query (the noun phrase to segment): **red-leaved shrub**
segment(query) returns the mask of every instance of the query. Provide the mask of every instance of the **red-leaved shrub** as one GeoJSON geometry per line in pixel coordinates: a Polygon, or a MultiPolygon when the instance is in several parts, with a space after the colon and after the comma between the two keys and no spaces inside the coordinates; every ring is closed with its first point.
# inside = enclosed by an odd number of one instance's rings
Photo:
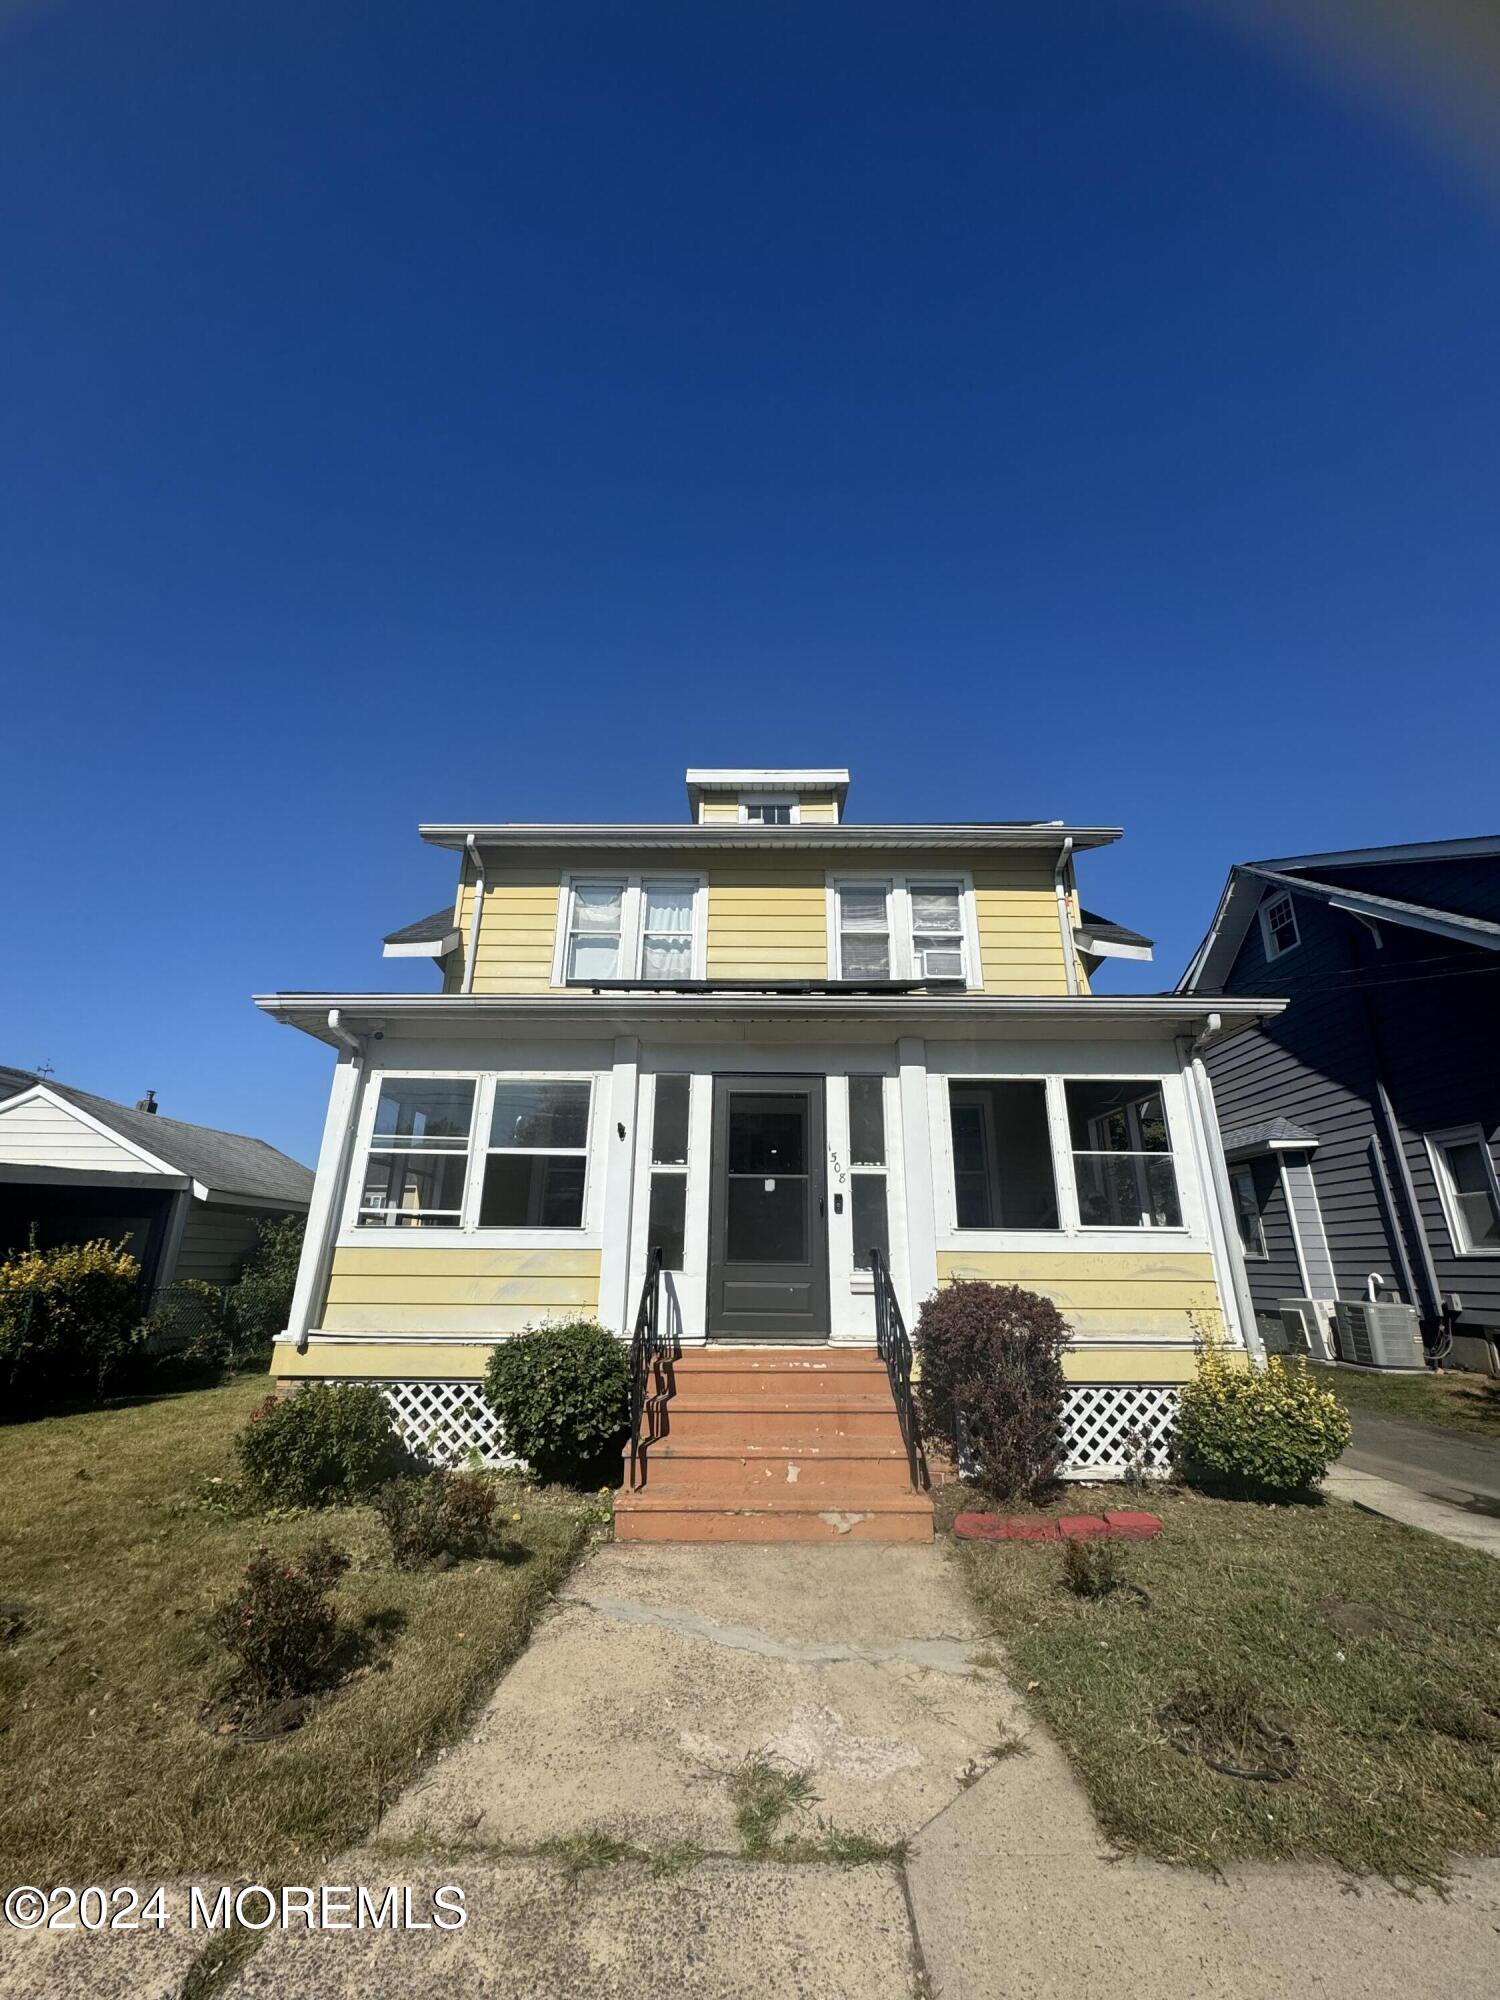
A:
{"type": "Polygon", "coordinates": [[[914,1336],[921,1372],[916,1388],[920,1416],[929,1437],[998,1499],[1033,1498],[1055,1481],[1063,1459],[1062,1427],[1065,1387],[1061,1358],[1072,1332],[1052,1301],[1019,1287],[958,1280],[938,1290],[921,1307],[914,1336]]]}
{"type": "Polygon", "coordinates": [[[332,1678],[339,1652],[338,1616],[330,1594],[349,1564],[349,1556],[324,1536],[309,1543],[297,1558],[276,1554],[263,1546],[251,1559],[236,1594],[213,1614],[211,1628],[235,1661],[234,1691],[250,1701],[267,1703],[314,1692],[332,1678]]]}

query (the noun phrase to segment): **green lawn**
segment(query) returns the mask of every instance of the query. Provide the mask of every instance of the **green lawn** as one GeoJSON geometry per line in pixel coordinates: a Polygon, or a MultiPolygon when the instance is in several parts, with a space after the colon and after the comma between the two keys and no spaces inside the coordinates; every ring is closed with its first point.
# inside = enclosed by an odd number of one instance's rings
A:
{"type": "Polygon", "coordinates": [[[1331,1387],[1349,1409],[1377,1413],[1500,1440],[1500,1381],[1470,1373],[1426,1371],[1420,1374],[1382,1374],[1349,1366],[1320,1366],[1316,1369],[1319,1384],[1331,1387]]]}
{"type": "MultiPolygon", "coordinates": [[[[1330,1859],[1352,1870],[1438,1880],[1451,1856],[1500,1850],[1500,1563],[1331,1502],[1311,1507],[1266,1507],[1170,1493],[1145,1500],[1166,1522],[1159,1543],[1125,1546],[1126,1575],[1141,1588],[1085,1601],[1065,1587],[1060,1545],[957,1543],[972,1592],[1008,1656],[1012,1674],[1073,1759],[1108,1833],[1124,1846],[1167,1860],[1212,1867],[1233,1860],[1330,1859]],[[1223,1775],[1173,1745],[1171,1705],[1195,1689],[1217,1708],[1222,1760],[1245,1765],[1284,1754],[1283,1734],[1295,1743],[1296,1776],[1275,1784],[1223,1775]]],[[[1120,1495],[1072,1494],[1060,1511],[1099,1511],[1120,1495]]]]}
{"type": "Polygon", "coordinates": [[[524,1644],[535,1614],[583,1547],[598,1506],[507,1482],[500,1519],[526,1558],[410,1573],[394,1570],[379,1523],[362,1507],[268,1519],[230,1517],[197,1503],[203,1481],[236,1473],[231,1437],[267,1388],[262,1376],[223,1387],[0,1428],[0,1596],[27,1606],[23,1635],[0,1651],[0,1880],[76,1881],[189,1872],[276,1879],[276,1871],[330,1854],[368,1830],[427,1754],[453,1734],[524,1644]],[[211,1735],[199,1717],[223,1676],[222,1656],[203,1628],[210,1607],[229,1593],[258,1544],[293,1550],[324,1530],[355,1557],[336,1594],[342,1612],[373,1635],[374,1664],[316,1707],[304,1728],[276,1743],[246,1744],[211,1735]]]}

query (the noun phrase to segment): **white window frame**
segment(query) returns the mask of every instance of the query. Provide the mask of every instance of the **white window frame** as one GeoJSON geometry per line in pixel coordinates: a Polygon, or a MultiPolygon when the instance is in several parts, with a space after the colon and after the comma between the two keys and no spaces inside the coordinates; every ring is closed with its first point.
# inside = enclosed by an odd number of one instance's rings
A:
{"type": "Polygon", "coordinates": [[[855,1176],[878,1176],[883,1182],[886,1213],[887,1252],[893,1255],[895,1243],[892,1158],[893,1098],[889,1080],[878,1072],[850,1071],[843,1079],[847,1160],[850,1242],[850,1289],[857,1292],[874,1291],[873,1269],[865,1270],[857,1266],[858,1246],[853,1237],[854,1192],[853,1183],[855,1176]],[[853,1147],[852,1086],[856,1080],[872,1080],[879,1086],[882,1120],[882,1135],[885,1158],[880,1163],[856,1161],[853,1147]]]}
{"type": "Polygon", "coordinates": [[[843,979],[838,895],[841,888],[885,886],[891,961],[890,977],[894,980],[918,980],[922,974],[915,964],[911,907],[911,889],[937,889],[951,886],[958,891],[965,972],[962,981],[951,982],[967,991],[983,991],[974,886],[970,871],[936,869],[907,871],[831,871],[826,878],[826,909],[828,961],[831,979],[843,979]]]}
{"type": "Polygon", "coordinates": [[[477,1121],[473,1141],[474,1171],[471,1175],[472,1190],[465,1214],[465,1227],[473,1232],[508,1239],[528,1234],[552,1240],[577,1241],[589,1228],[590,1170],[599,1087],[595,1078],[552,1073],[512,1072],[491,1074],[484,1079],[482,1127],[477,1121]],[[584,1165],[579,1224],[566,1226],[527,1223],[506,1225],[480,1223],[484,1181],[489,1157],[500,1152],[528,1157],[582,1157],[584,1165]],[[553,1146],[502,1147],[492,1144],[491,1130],[496,1086],[533,1083],[574,1084],[587,1082],[589,1091],[584,1144],[581,1148],[553,1146]]]}
{"type": "Polygon", "coordinates": [[[476,1136],[480,1123],[484,1079],[480,1073],[401,1069],[383,1069],[372,1074],[361,1114],[358,1151],[347,1181],[344,1231],[365,1246],[381,1246],[395,1238],[450,1239],[464,1230],[473,1188],[476,1136]],[[372,1153],[405,1155],[425,1150],[464,1160],[465,1179],[457,1219],[451,1223],[428,1222],[414,1229],[385,1223],[362,1223],[364,1186],[372,1153]],[[429,1082],[472,1085],[471,1124],[466,1146],[395,1147],[378,1145],[374,1129],[384,1085],[388,1082],[429,1082]]]}
{"type": "Polygon", "coordinates": [[[650,1249],[650,1211],[652,1184],[658,1175],[682,1179],[684,1191],[683,1265],[679,1267],[663,1264],[663,1273],[682,1280],[693,1263],[693,1244],[691,1231],[694,1184],[693,1142],[695,1102],[699,1095],[697,1080],[690,1071],[658,1072],[653,1078],[645,1126],[646,1171],[645,1176],[645,1203],[641,1227],[645,1231],[647,1255],[650,1249]],[[687,1085],[687,1157],[681,1162],[658,1162],[655,1157],[655,1129],[658,1092],[664,1077],[684,1080],[687,1085]]]}
{"type": "Polygon", "coordinates": [[[1243,1256],[1249,1261],[1263,1261],[1269,1258],[1264,1215],[1261,1208],[1253,1168],[1247,1161],[1228,1165],[1228,1177],[1234,1200],[1234,1215],[1237,1239],[1240,1243],[1243,1256]],[[1259,1248],[1253,1248],[1244,1242],[1244,1231],[1239,1226],[1241,1211],[1238,1189],[1241,1181],[1248,1182],[1251,1197],[1250,1212],[1255,1216],[1259,1248]]]}
{"type": "MultiPolygon", "coordinates": [[[[1059,1079],[1069,1156],[1069,1178],[1078,1230],[1086,1235],[1107,1234],[1155,1235],[1184,1233],[1186,1216],[1183,1198],[1182,1154],[1178,1151],[1166,1095],[1161,1079],[1148,1073],[1126,1073],[1108,1077],[1064,1074],[1059,1079]],[[1161,1099],[1163,1119],[1169,1142],[1166,1155],[1173,1167],[1174,1192],[1182,1221],[1175,1225],[1144,1221],[1134,1224],[1083,1222],[1078,1194],[1077,1156],[1123,1158],[1138,1162],[1164,1156],[1144,1148],[1120,1149],[1074,1146],[1066,1087],[1073,1082],[1085,1084],[1143,1084],[1154,1087],[1161,1099]]],[[[1136,1186],[1143,1198],[1147,1183],[1143,1167],[1135,1167],[1136,1186]]],[[[1128,1114],[1133,1137],[1138,1133],[1139,1121],[1133,1105],[1128,1114]]]]}
{"type": "Polygon", "coordinates": [[[1264,951],[1268,964],[1298,948],[1302,942],[1294,898],[1290,891],[1282,890],[1266,896],[1259,905],[1258,912],[1264,951]],[[1286,903],[1290,914],[1294,934],[1291,944],[1278,946],[1274,936],[1269,913],[1282,902],[1286,903]]]}
{"type": "Polygon", "coordinates": [[[738,796],[738,819],[741,824],[761,824],[751,820],[750,811],[751,807],[772,806],[785,806],[790,808],[789,825],[800,825],[800,799],[796,794],[764,792],[748,792],[738,796]]]}
{"type": "Polygon", "coordinates": [[[1486,1165],[1492,1202],[1500,1213],[1500,1180],[1489,1138],[1482,1125],[1476,1122],[1425,1134],[1424,1138],[1454,1255],[1467,1259],[1500,1258],[1500,1247],[1475,1247],[1471,1242],[1446,1152],[1447,1146],[1457,1143],[1477,1143],[1486,1165]]]}
{"type": "Polygon", "coordinates": [[[619,871],[599,870],[570,870],[561,877],[551,985],[555,988],[588,988],[593,982],[586,978],[569,981],[566,969],[575,884],[583,887],[606,883],[622,885],[620,952],[621,969],[609,977],[639,983],[643,980],[645,885],[690,891],[693,905],[690,979],[698,980],[706,977],[708,905],[707,877],[703,874],[669,870],[619,871]]]}
{"type": "MultiPolygon", "coordinates": [[[[594,1069],[445,1070],[402,1066],[371,1072],[358,1122],[356,1149],[347,1182],[337,1248],[432,1248],[462,1244],[498,1248],[598,1247],[600,1225],[595,1155],[601,1098],[608,1093],[609,1075],[594,1069]],[[387,1080],[469,1082],[475,1085],[474,1114],[467,1153],[464,1203],[460,1222],[415,1229],[360,1227],[357,1217],[382,1084],[387,1080]],[[488,1138],[497,1083],[586,1083],[590,1088],[581,1224],[568,1227],[525,1225],[509,1227],[479,1225],[484,1164],[491,1149],[488,1138]]],[[[546,1153],[577,1150],[545,1147],[526,1150],[546,1153]]]]}

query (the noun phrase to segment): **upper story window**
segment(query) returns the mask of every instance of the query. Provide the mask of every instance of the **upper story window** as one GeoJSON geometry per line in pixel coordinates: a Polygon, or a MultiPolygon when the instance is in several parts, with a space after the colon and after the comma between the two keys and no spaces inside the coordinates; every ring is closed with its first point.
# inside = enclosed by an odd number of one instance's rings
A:
{"type": "Polygon", "coordinates": [[[670,981],[703,977],[705,950],[703,915],[706,893],[701,878],[631,876],[610,879],[576,878],[565,885],[554,984],[623,979],[670,981]]]}
{"type": "Polygon", "coordinates": [[[743,799],[740,803],[740,816],[742,823],[767,825],[788,826],[798,822],[798,802],[790,799],[743,799]]]}
{"type": "Polygon", "coordinates": [[[977,985],[972,968],[977,964],[970,888],[964,879],[924,879],[897,877],[882,881],[860,880],[838,882],[833,889],[833,977],[844,979],[948,980],[977,985]]]}
{"type": "Polygon", "coordinates": [[[1069,1079],[1065,1091],[1081,1226],[1086,1227],[1181,1227],[1182,1217],[1161,1086],[1153,1081],[1097,1081],[1069,1079]]]}
{"type": "Polygon", "coordinates": [[[1289,893],[1282,893],[1262,903],[1259,911],[1265,954],[1268,961],[1274,960],[1297,946],[1300,938],[1293,898],[1289,893]]]}
{"type": "Polygon", "coordinates": [[[389,1078],[382,1081],[371,1135],[357,1218],[358,1227],[457,1227],[462,1219],[476,1088],[472,1080],[389,1078]]]}
{"type": "Polygon", "coordinates": [[[1484,1128],[1474,1125],[1427,1136],[1427,1143],[1454,1251],[1459,1256],[1500,1256],[1500,1184],[1484,1128]]]}

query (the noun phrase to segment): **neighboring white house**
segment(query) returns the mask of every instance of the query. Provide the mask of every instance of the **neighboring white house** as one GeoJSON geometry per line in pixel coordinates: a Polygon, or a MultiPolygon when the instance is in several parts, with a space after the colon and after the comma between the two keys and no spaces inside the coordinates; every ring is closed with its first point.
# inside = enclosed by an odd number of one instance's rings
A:
{"type": "Polygon", "coordinates": [[[224,1286],[234,1282],[265,1218],[307,1213],[315,1176],[309,1169],[260,1140],[159,1116],[152,1092],[134,1109],[15,1069],[0,1068],[0,1256],[25,1247],[33,1237],[42,1246],[126,1236],[150,1294],[189,1277],[224,1286]]]}

